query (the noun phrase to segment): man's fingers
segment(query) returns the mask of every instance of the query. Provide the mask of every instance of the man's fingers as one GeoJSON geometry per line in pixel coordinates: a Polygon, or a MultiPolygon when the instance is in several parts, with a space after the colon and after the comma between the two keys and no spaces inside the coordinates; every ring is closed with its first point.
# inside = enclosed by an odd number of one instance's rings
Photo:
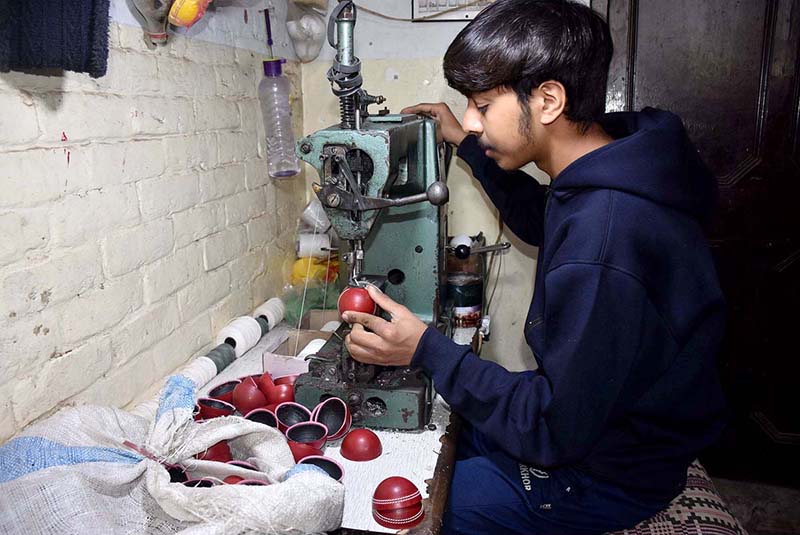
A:
{"type": "Polygon", "coordinates": [[[407,107],[400,111],[401,114],[418,114],[437,115],[437,105],[429,103],[419,103],[419,104],[412,106],[407,107]]]}
{"type": "Polygon", "coordinates": [[[388,312],[393,316],[401,312],[406,307],[394,301],[374,285],[369,284],[365,286],[370,296],[380,308],[388,312]]]}
{"type": "Polygon", "coordinates": [[[346,340],[347,349],[352,357],[361,362],[367,363],[369,364],[376,363],[372,352],[366,348],[363,347],[353,342],[351,336],[348,336],[346,340]]]}
{"type": "Polygon", "coordinates": [[[380,336],[372,332],[369,332],[359,325],[355,325],[349,336],[352,342],[366,349],[373,350],[379,350],[383,348],[384,342],[380,336]]]}
{"type": "Polygon", "coordinates": [[[374,332],[380,334],[389,324],[382,318],[366,313],[352,311],[348,311],[343,315],[343,319],[350,324],[360,324],[374,332]]]}

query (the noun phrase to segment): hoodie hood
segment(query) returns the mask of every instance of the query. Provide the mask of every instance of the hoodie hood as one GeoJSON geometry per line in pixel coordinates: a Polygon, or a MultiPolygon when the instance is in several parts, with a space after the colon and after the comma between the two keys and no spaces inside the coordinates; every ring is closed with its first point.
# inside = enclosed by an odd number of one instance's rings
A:
{"type": "Polygon", "coordinates": [[[556,198],[564,198],[582,189],[605,188],[623,191],[690,214],[702,221],[708,220],[715,205],[717,194],[717,183],[699,156],[696,149],[689,139],[681,120],[673,113],[646,107],[640,112],[624,112],[607,114],[598,122],[615,141],[576,160],[557,176],[553,184],[553,193],[556,198]]]}

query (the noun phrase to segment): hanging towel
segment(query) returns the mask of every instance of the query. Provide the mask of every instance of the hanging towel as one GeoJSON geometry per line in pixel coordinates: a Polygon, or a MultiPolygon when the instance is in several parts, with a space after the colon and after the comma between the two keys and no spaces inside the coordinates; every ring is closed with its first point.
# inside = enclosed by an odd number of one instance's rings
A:
{"type": "Polygon", "coordinates": [[[89,73],[92,77],[100,77],[106,74],[108,56],[109,0],[0,0],[0,71],[55,68],[72,71],[89,73]]]}

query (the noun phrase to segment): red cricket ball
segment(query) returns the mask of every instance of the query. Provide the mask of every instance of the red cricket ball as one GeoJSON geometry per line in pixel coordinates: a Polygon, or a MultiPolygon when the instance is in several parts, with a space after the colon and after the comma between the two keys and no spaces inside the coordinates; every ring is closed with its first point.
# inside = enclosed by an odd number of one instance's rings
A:
{"type": "Polygon", "coordinates": [[[244,415],[257,408],[267,406],[267,398],[260,390],[256,384],[255,380],[251,378],[247,378],[236,386],[233,392],[233,403],[239,412],[244,415]]]}
{"type": "Polygon", "coordinates": [[[348,287],[340,294],[337,305],[340,316],[345,312],[350,311],[361,312],[371,314],[375,314],[377,310],[377,306],[370,296],[368,292],[365,288],[357,287],[348,287]]]}
{"type": "Polygon", "coordinates": [[[372,511],[374,520],[384,527],[401,529],[415,526],[424,518],[421,494],[415,485],[406,478],[395,476],[386,479],[379,484],[374,493],[372,511]]]}
{"type": "Polygon", "coordinates": [[[355,429],[348,434],[342,442],[340,451],[344,458],[354,461],[368,461],[378,458],[382,453],[382,445],[378,436],[372,431],[368,429],[355,429]]]}

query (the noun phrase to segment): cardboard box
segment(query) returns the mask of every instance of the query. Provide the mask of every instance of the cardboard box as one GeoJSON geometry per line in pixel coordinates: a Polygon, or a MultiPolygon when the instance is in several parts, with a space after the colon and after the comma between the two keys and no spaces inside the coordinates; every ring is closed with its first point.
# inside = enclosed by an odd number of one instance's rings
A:
{"type": "Polygon", "coordinates": [[[293,328],[289,330],[288,337],[284,342],[277,347],[273,353],[266,352],[263,356],[263,369],[269,371],[273,377],[278,377],[308,372],[308,363],[302,358],[295,358],[310,342],[316,339],[328,340],[332,336],[331,332],[319,331],[320,327],[333,320],[340,321],[337,310],[311,310],[301,321],[301,326],[299,330],[293,328]]]}

